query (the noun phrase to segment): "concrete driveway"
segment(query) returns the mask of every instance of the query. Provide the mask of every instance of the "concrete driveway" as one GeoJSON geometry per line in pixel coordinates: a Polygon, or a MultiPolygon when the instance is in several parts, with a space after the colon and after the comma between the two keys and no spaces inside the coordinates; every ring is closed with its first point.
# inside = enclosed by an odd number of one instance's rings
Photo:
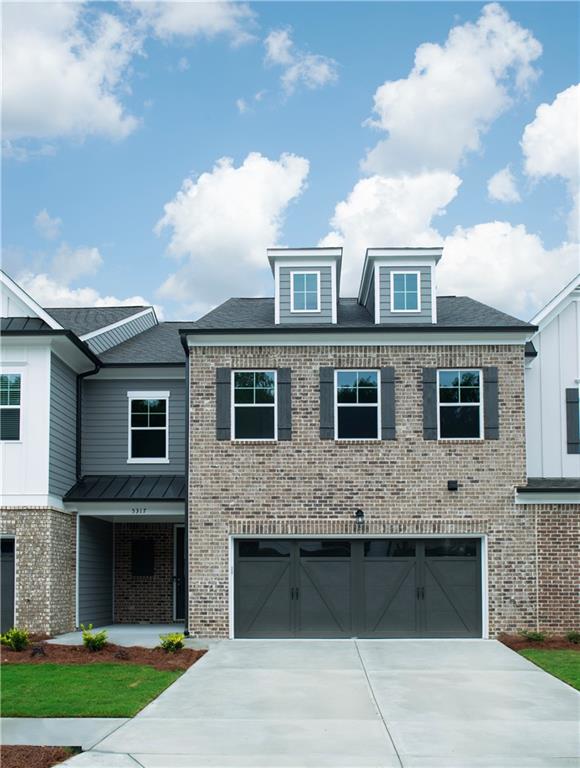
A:
{"type": "Polygon", "coordinates": [[[110,768],[195,768],[210,766],[257,768],[261,767],[406,768],[554,768],[579,766],[580,751],[580,695],[495,641],[431,641],[225,641],[213,646],[208,654],[146,709],[87,752],[67,762],[69,766],[106,766],[110,768]]]}

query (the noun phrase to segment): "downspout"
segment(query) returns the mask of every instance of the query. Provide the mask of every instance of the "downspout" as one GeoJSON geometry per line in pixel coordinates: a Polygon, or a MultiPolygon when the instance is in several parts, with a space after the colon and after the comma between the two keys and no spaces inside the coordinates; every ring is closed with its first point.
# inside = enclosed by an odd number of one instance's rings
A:
{"type": "Polygon", "coordinates": [[[189,533],[189,447],[190,421],[189,417],[190,411],[190,367],[189,348],[185,334],[180,333],[180,340],[186,356],[185,373],[185,418],[186,422],[185,437],[185,492],[184,515],[184,538],[185,542],[184,563],[184,585],[185,599],[184,634],[189,637],[189,533]]]}
{"type": "Polygon", "coordinates": [[[82,446],[82,382],[87,377],[97,374],[101,368],[101,362],[99,361],[94,364],[94,369],[77,375],[77,391],[76,414],[76,477],[78,482],[81,478],[82,470],[81,452],[82,446]]]}

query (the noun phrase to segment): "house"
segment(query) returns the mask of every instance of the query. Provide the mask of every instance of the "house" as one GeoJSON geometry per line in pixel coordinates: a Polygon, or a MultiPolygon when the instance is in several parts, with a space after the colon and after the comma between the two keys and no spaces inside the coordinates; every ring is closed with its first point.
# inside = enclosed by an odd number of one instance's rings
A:
{"type": "Polygon", "coordinates": [[[341,248],[269,249],[275,298],[230,299],[194,323],[160,323],[150,307],[59,310],[42,308],[3,275],[2,426],[2,568],[15,576],[14,612],[3,611],[3,621],[53,633],[85,624],[183,621],[190,634],[201,637],[482,637],[520,629],[569,629],[578,625],[578,563],[569,558],[578,544],[580,499],[569,493],[566,505],[532,495],[533,477],[526,468],[525,381],[543,326],[526,323],[468,298],[436,295],[436,277],[441,248],[368,248],[357,298],[340,297],[341,248]],[[558,579],[558,600],[553,599],[554,572],[558,579]]]}
{"type": "Polygon", "coordinates": [[[557,608],[558,628],[564,631],[569,627],[578,625],[578,607],[580,603],[580,517],[577,512],[580,501],[580,272],[531,320],[538,329],[529,341],[525,372],[526,406],[527,482],[517,489],[516,502],[531,511],[537,510],[538,536],[552,541],[560,554],[556,559],[549,552],[540,552],[538,566],[541,580],[546,586],[539,599],[539,624],[557,608]],[[570,573],[576,589],[570,594],[570,573]]]}
{"type": "Polygon", "coordinates": [[[113,307],[77,309],[43,309],[4,273],[0,273],[2,292],[0,406],[2,484],[0,502],[2,561],[2,631],[14,623],[37,632],[58,633],[84,624],[166,622],[184,618],[185,405],[185,360],[175,323],[159,323],[152,307],[113,307]]]}

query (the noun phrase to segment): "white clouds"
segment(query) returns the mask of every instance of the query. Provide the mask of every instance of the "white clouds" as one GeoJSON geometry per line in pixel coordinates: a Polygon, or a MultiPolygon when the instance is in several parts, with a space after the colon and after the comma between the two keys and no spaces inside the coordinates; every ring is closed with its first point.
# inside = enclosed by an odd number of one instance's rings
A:
{"type": "Polygon", "coordinates": [[[9,3],[4,5],[4,24],[3,131],[5,139],[71,137],[82,138],[93,133],[117,140],[128,135],[137,126],[137,120],[126,112],[118,96],[131,59],[139,48],[139,43],[118,18],[108,13],[99,13],[90,25],[84,26],[84,7],[77,3],[55,3],[45,4],[9,3]]]}
{"type": "Polygon", "coordinates": [[[79,307],[96,306],[94,307],[149,305],[150,303],[144,297],[137,295],[123,299],[119,299],[114,296],[102,296],[94,289],[88,287],[82,288],[72,288],[54,279],[45,273],[37,274],[30,272],[23,272],[18,275],[17,280],[24,290],[28,293],[43,307],[79,307]]]}
{"type": "Polygon", "coordinates": [[[388,133],[387,137],[368,153],[363,165],[367,172],[389,174],[426,169],[440,169],[455,170],[466,153],[479,150],[481,137],[491,124],[511,103],[513,94],[523,90],[536,74],[532,63],[541,55],[542,47],[531,33],[512,20],[504,9],[495,3],[485,6],[477,22],[452,28],[444,45],[424,43],[415,51],[415,64],[407,78],[383,83],[376,92],[374,98],[375,119],[370,124],[388,133]]]}
{"type": "Polygon", "coordinates": [[[59,236],[62,224],[62,220],[56,217],[54,218],[50,217],[46,209],[42,209],[36,216],[34,220],[35,229],[40,233],[42,237],[48,240],[56,239],[59,236]]]}
{"type": "Polygon", "coordinates": [[[337,81],[338,77],[338,64],[332,58],[317,54],[311,54],[297,49],[291,37],[291,29],[278,29],[270,32],[264,42],[266,50],[265,63],[271,66],[279,66],[283,68],[281,79],[284,90],[288,96],[298,87],[302,85],[308,89],[314,90],[337,81]]]}
{"type": "Polygon", "coordinates": [[[516,202],[520,202],[521,198],[517,188],[516,181],[509,166],[506,167],[495,173],[488,181],[487,187],[489,199],[507,203],[516,202]]]}
{"type": "Polygon", "coordinates": [[[137,2],[130,4],[140,14],[140,23],[148,28],[149,33],[166,41],[175,38],[180,38],[192,41],[201,37],[211,38],[225,34],[235,46],[255,39],[251,31],[254,25],[254,14],[248,5],[242,2],[168,2],[164,0],[161,2],[137,2]]]}
{"type": "Polygon", "coordinates": [[[59,248],[52,262],[51,272],[55,279],[67,284],[76,280],[82,276],[89,275],[94,275],[103,263],[103,259],[97,247],[79,247],[74,249],[70,247],[65,243],[62,243],[59,248]]]}
{"type": "Polygon", "coordinates": [[[177,70],[180,72],[185,72],[189,70],[190,69],[190,65],[188,59],[184,56],[182,56],[178,61],[177,66],[177,70]]]}
{"type": "Polygon", "coordinates": [[[332,230],[320,244],[325,245],[343,244],[344,248],[344,260],[342,284],[345,295],[356,295],[366,247],[399,246],[432,246],[442,243],[442,237],[433,226],[433,219],[443,214],[447,205],[455,198],[461,181],[456,175],[441,171],[394,178],[375,176],[360,180],[354,187],[347,199],[337,204],[331,223],[332,230]]]}
{"type": "Polygon", "coordinates": [[[546,249],[538,235],[529,233],[523,225],[515,226],[507,222],[494,221],[480,224],[470,228],[457,227],[451,236],[447,237],[444,244],[444,256],[438,267],[438,294],[466,295],[522,317],[528,317],[578,272],[580,263],[579,246],[566,243],[552,250],[546,249]]]}
{"type": "Polygon", "coordinates": [[[247,103],[244,98],[240,98],[236,100],[236,106],[240,114],[245,114],[249,109],[249,107],[247,103]]]}
{"type": "Polygon", "coordinates": [[[544,103],[537,108],[535,119],[525,127],[521,143],[523,153],[526,173],[533,178],[550,177],[559,177],[567,181],[573,201],[573,207],[569,220],[569,235],[578,240],[580,225],[580,198],[578,190],[578,184],[580,180],[580,85],[575,85],[558,94],[551,104],[544,103]]]}
{"type": "Polygon", "coordinates": [[[201,311],[217,300],[259,290],[258,275],[264,270],[266,248],[278,242],[285,212],[289,204],[299,197],[305,187],[310,164],[304,158],[285,153],[277,160],[271,160],[258,153],[250,153],[238,168],[229,157],[220,159],[211,171],[202,174],[196,179],[186,179],[174,199],[164,206],[164,215],[154,229],[158,234],[165,229],[170,229],[169,254],[186,260],[178,271],[167,278],[160,291],[161,296],[182,303],[188,311],[201,311]]]}

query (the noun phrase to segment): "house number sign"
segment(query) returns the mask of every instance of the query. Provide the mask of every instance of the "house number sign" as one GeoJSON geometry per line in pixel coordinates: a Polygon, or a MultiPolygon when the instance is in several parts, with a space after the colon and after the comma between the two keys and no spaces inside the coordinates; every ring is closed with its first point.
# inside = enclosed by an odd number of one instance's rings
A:
{"type": "Polygon", "coordinates": [[[131,508],[131,513],[135,515],[142,515],[147,513],[147,508],[145,507],[135,507],[131,508]]]}

